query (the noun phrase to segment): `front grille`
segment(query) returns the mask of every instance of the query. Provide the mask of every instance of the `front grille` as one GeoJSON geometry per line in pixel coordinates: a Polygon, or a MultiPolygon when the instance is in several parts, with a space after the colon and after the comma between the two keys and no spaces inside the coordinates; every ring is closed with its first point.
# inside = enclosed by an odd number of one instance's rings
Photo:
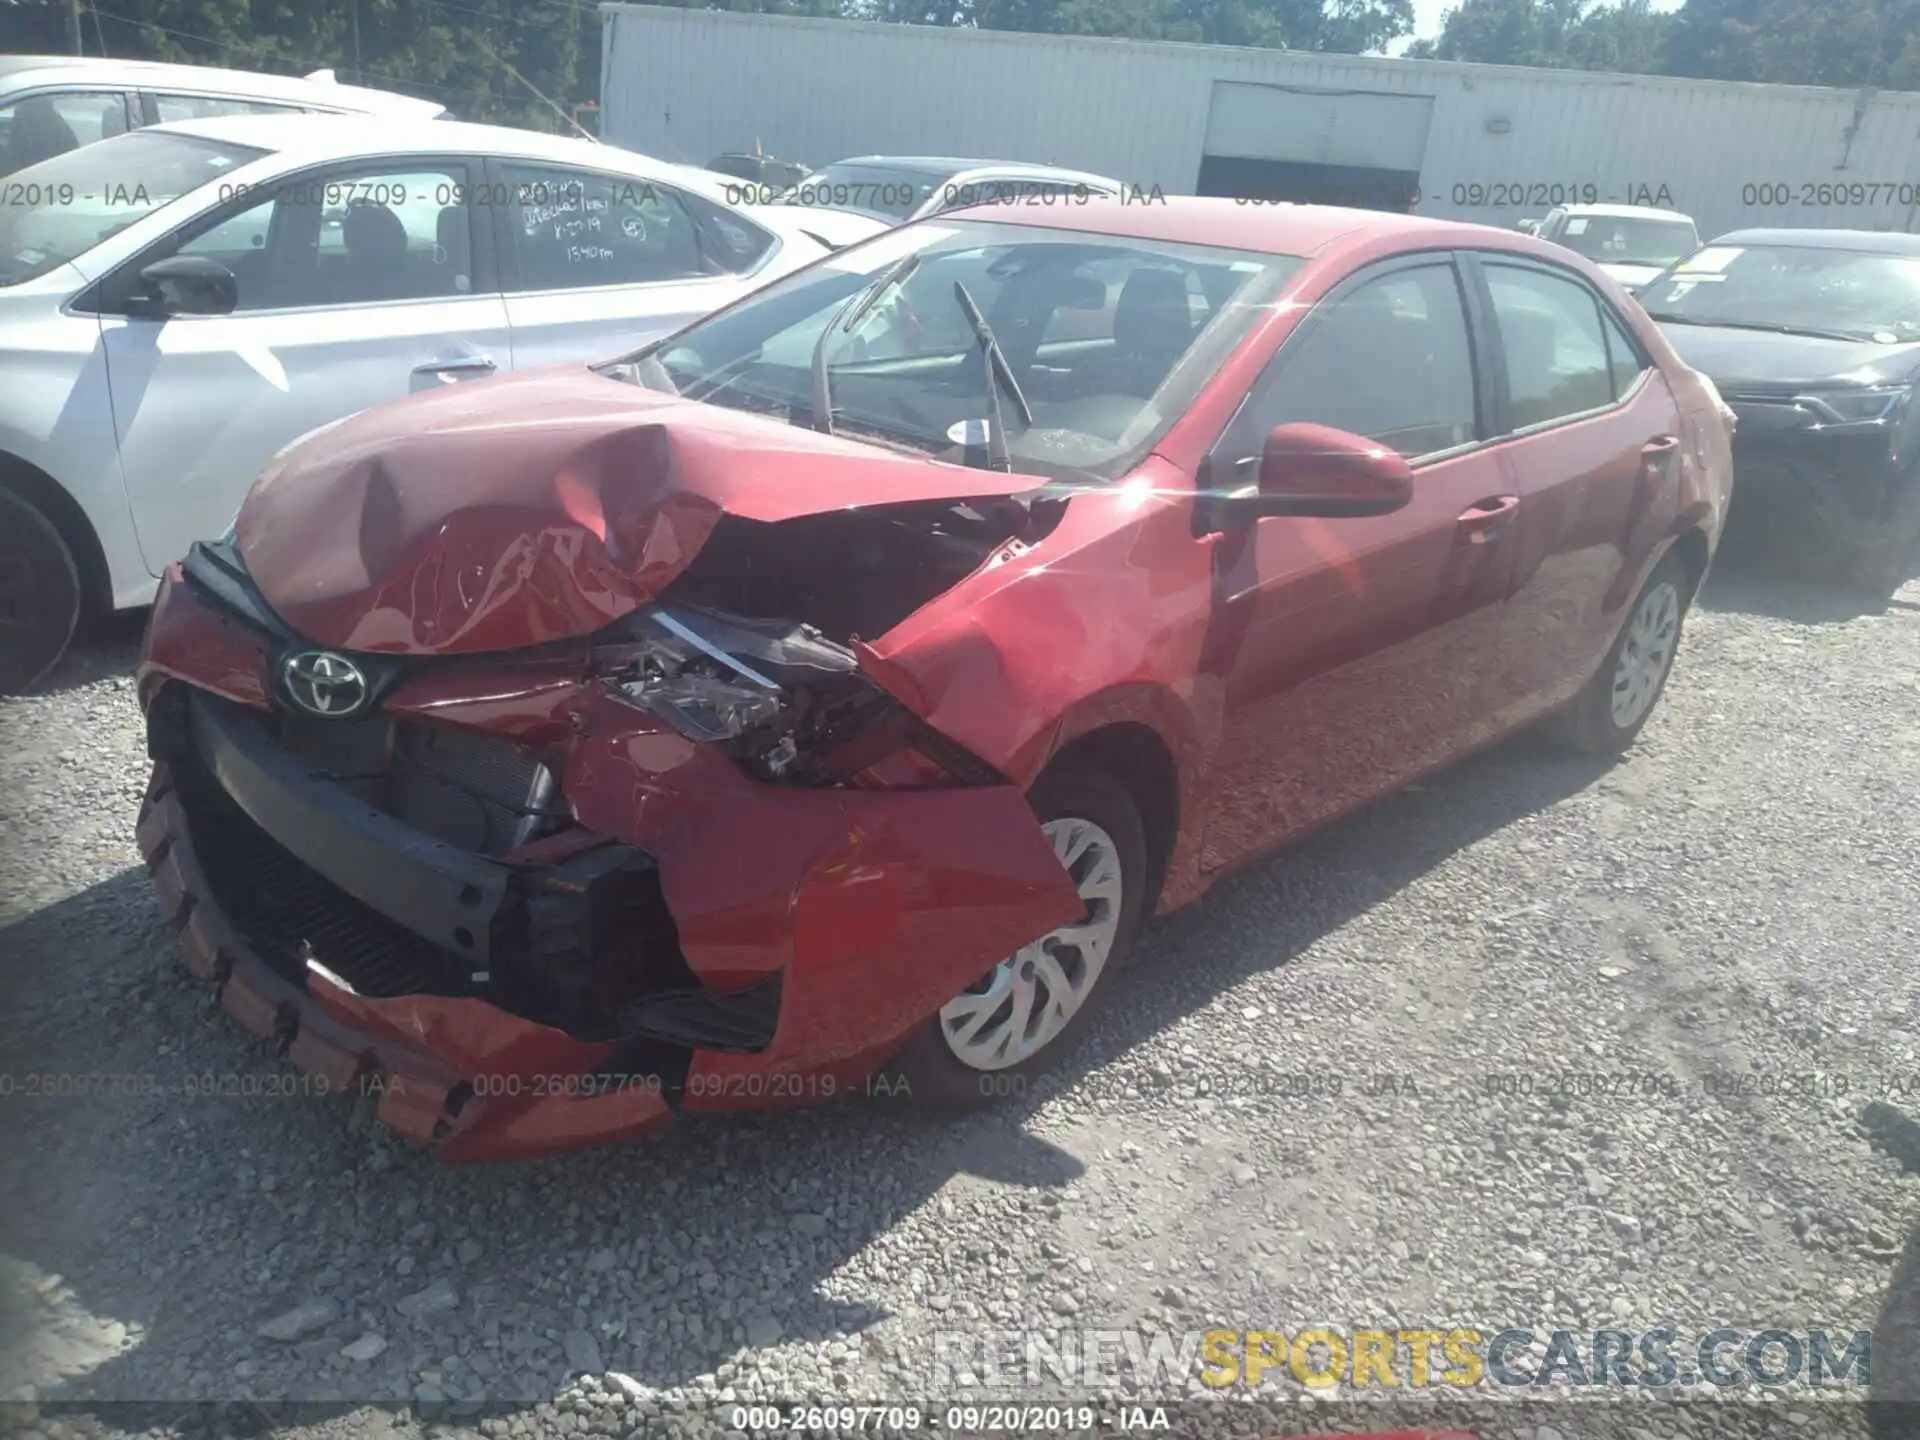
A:
{"type": "Polygon", "coordinates": [[[299,861],[256,824],[194,760],[175,761],[175,775],[193,846],[214,902],[270,967],[296,984],[303,984],[309,955],[363,994],[378,997],[427,992],[450,995],[478,993],[465,963],[364,904],[299,861]]]}
{"type": "Polygon", "coordinates": [[[432,837],[465,850],[496,857],[511,849],[529,817],[538,825],[559,815],[549,775],[534,757],[507,740],[477,732],[393,721],[381,715],[346,721],[328,721],[287,714],[281,718],[280,739],[289,751],[375,806],[432,837]]]}

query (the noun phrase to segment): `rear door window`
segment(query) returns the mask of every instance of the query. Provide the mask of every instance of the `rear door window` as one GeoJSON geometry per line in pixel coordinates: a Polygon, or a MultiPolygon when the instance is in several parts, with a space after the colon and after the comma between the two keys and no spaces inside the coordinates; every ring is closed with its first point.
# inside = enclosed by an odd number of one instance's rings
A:
{"type": "Polygon", "coordinates": [[[304,107],[290,103],[176,93],[150,92],[158,123],[164,124],[183,121],[257,115],[284,115],[305,113],[304,107]]]}
{"type": "Polygon", "coordinates": [[[1503,348],[1510,410],[1510,429],[1523,429],[1607,406],[1616,399],[1615,380],[1602,325],[1600,301],[1593,291],[1576,279],[1484,259],[1482,263],[1503,348]]]}
{"type": "Polygon", "coordinates": [[[565,168],[510,164],[504,166],[510,227],[517,275],[510,288],[519,293],[688,280],[712,274],[721,268],[709,260],[689,198],[672,188],[641,179],[565,168]]]}

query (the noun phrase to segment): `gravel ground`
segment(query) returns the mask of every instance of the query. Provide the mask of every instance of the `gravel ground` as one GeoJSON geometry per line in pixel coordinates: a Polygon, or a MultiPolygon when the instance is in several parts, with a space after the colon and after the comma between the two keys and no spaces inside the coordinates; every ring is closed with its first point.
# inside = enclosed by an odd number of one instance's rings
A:
{"type": "MultiPolygon", "coordinates": [[[[1914,1187],[1858,1130],[1861,1100],[1920,1072],[1911,855],[1920,839],[1920,588],[1873,614],[1725,566],[1690,619],[1679,672],[1635,753],[1611,769],[1515,741],[1256,868],[1146,933],[1134,972],[1045,1090],[960,1122],[927,1120],[882,1095],[808,1112],[688,1123],[666,1138],[534,1164],[452,1171],[388,1142],[342,1099],[268,1093],[295,1073],[252,1046],[188,980],[156,915],[131,834],[146,765],[128,675],[137,633],[123,623],[83,645],[45,693],[0,705],[0,1049],[12,1094],[0,1100],[0,1393],[22,1399],[0,1421],[46,1435],[271,1424],[291,1434],[628,1434],[687,1400],[946,1398],[987,1379],[942,1337],[1008,1329],[1603,1328],[1873,1330],[1879,1384],[1920,1371],[1880,1311],[1917,1303],[1914,1187]],[[1763,1091],[1820,1072],[1819,1093],[1707,1094],[1710,1076],[1738,1072],[1763,1091]],[[100,1076],[91,1095],[25,1093],[35,1075],[100,1076]]],[[[1685,1403],[1487,1407],[1468,1417],[1484,1436],[1867,1434],[1859,1407],[1822,1405],[1799,1390],[1763,1411],[1694,1389],[1685,1403]]],[[[1269,1381],[1279,1415],[1257,1433],[1385,1427],[1370,1407],[1303,1405],[1269,1381]]],[[[1173,1401],[1179,1386],[1125,1373],[1104,1398],[1173,1401]]],[[[1222,1434],[1219,1408],[1168,1412],[1177,1425],[1222,1434]]],[[[1021,1383],[1009,1396],[1086,1396],[1083,1387],[1021,1383]]]]}

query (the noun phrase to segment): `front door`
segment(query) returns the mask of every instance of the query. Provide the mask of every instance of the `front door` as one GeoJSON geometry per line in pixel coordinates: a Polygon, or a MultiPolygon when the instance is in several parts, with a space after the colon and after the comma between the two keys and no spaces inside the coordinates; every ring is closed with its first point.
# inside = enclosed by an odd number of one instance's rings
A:
{"type": "Polygon", "coordinates": [[[146,567],[157,575],[198,540],[215,537],[226,528],[255,477],[277,451],[310,429],[424,388],[505,370],[509,362],[504,301],[474,257],[463,164],[416,161],[336,167],[279,181],[261,198],[244,195],[157,250],[144,253],[106,283],[107,303],[138,288],[138,269],[173,254],[206,256],[227,266],[237,278],[238,307],[228,316],[180,315],[160,320],[107,312],[102,332],[122,472],[146,567]]]}
{"type": "Polygon", "coordinates": [[[1266,518],[1235,524],[1228,506],[1215,553],[1215,607],[1203,668],[1224,681],[1221,743],[1212,766],[1203,866],[1227,867],[1385,792],[1459,751],[1474,732],[1513,574],[1512,523],[1518,501],[1498,459],[1483,443],[1487,430],[1459,271],[1447,256],[1429,256],[1366,272],[1324,300],[1288,339],[1209,459],[1210,487],[1229,490],[1251,478],[1245,463],[1278,424],[1308,420],[1374,439],[1407,456],[1415,472],[1414,498],[1400,513],[1365,519],[1266,518]]]}

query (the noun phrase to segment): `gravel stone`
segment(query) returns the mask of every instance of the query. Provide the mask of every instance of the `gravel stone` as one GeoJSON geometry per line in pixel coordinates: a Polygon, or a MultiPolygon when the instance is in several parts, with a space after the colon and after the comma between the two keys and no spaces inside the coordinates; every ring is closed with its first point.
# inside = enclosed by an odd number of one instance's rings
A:
{"type": "Polygon", "coordinates": [[[593,1336],[585,1330],[576,1329],[568,1331],[564,1338],[563,1345],[568,1365],[576,1372],[585,1375],[598,1376],[605,1368],[600,1348],[593,1336]]]}
{"type": "Polygon", "coordinates": [[[344,1346],[338,1353],[346,1359],[359,1363],[368,1362],[378,1357],[388,1349],[388,1341],[378,1334],[370,1332],[344,1346]]]}
{"type": "Polygon", "coordinates": [[[338,1308],[331,1300],[315,1299],[307,1301],[264,1322],[258,1328],[258,1333],[264,1338],[283,1343],[291,1343],[331,1324],[338,1316],[338,1308]]]}
{"type": "Polygon", "coordinates": [[[396,1302],[395,1308],[405,1317],[417,1319],[454,1310],[459,1305],[459,1294],[449,1279],[439,1278],[423,1289],[405,1296],[396,1302]]]}

